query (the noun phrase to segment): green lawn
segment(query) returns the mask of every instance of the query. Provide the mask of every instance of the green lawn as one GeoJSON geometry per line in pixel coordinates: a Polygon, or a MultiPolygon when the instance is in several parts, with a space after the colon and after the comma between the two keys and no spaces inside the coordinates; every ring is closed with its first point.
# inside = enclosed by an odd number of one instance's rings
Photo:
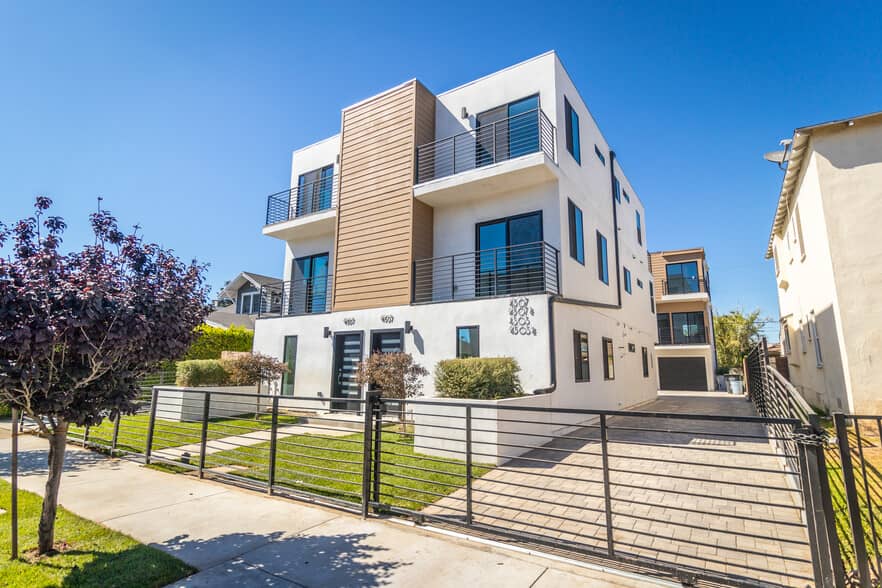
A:
{"type": "MultiPolygon", "coordinates": [[[[156,419],[152,445],[152,450],[157,450],[197,443],[201,441],[202,422],[181,422],[156,419]]],[[[271,419],[269,415],[261,414],[254,417],[224,418],[210,419],[207,437],[213,439],[243,434],[254,431],[271,429],[271,419]]],[[[117,446],[121,450],[143,453],[145,449],[149,419],[147,413],[121,417],[117,446]]],[[[112,441],[114,424],[106,418],[98,427],[89,427],[89,441],[110,447],[112,441]]],[[[280,415],[278,420],[279,424],[294,424],[299,421],[297,416],[280,415]]],[[[70,435],[73,440],[81,439],[85,429],[71,426],[70,435]]]]}
{"type": "Polygon", "coordinates": [[[159,550],[142,544],[127,536],[59,508],[56,525],[56,542],[65,544],[63,551],[53,556],[36,557],[37,531],[42,499],[31,492],[19,491],[19,546],[22,557],[16,561],[9,560],[11,524],[10,516],[11,486],[0,480],[0,508],[8,511],[0,517],[0,586],[13,588],[58,587],[97,588],[112,587],[156,587],[163,586],[195,572],[190,566],[159,550]]]}
{"type": "MultiPolygon", "coordinates": [[[[873,541],[873,527],[879,542],[882,542],[882,444],[877,431],[861,427],[863,455],[867,476],[866,487],[861,472],[861,458],[857,448],[857,439],[853,429],[849,431],[850,443],[852,450],[851,456],[859,502],[861,506],[861,515],[865,541],[869,557],[872,561],[875,557],[873,541]],[[868,500],[872,503],[873,522],[871,522],[868,500]]],[[[835,514],[835,523],[844,565],[847,571],[857,568],[853,547],[853,541],[838,447],[829,447],[825,454],[832,501],[835,514]]]]}
{"type": "MultiPolygon", "coordinates": [[[[318,435],[296,435],[279,438],[277,448],[276,484],[358,503],[361,495],[363,434],[357,433],[341,437],[318,435]]],[[[418,510],[465,486],[466,465],[462,461],[421,455],[414,451],[411,435],[385,430],[382,435],[381,502],[414,510],[418,510]]],[[[268,475],[269,442],[226,451],[206,456],[206,467],[228,466],[235,475],[266,482],[268,475]]],[[[481,476],[492,468],[473,464],[472,471],[473,477],[481,476]]]]}

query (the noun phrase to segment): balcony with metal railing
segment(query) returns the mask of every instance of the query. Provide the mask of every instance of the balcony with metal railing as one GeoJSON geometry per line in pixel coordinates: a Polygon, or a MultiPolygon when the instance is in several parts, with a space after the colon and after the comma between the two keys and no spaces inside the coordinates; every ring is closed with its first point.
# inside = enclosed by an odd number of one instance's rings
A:
{"type": "Polygon", "coordinates": [[[527,244],[482,250],[428,259],[416,260],[413,265],[413,302],[417,304],[487,298],[505,296],[516,296],[547,293],[560,294],[559,267],[559,251],[544,241],[527,244]]]}
{"type": "Polygon", "coordinates": [[[709,285],[704,278],[685,277],[670,277],[662,281],[662,292],[663,298],[670,297],[677,300],[694,299],[709,299],[709,285]]]}
{"type": "Polygon", "coordinates": [[[417,147],[415,196],[433,205],[451,200],[460,186],[468,184],[467,191],[474,197],[487,190],[505,190],[509,187],[554,179],[556,128],[540,108],[526,112],[417,147]],[[489,180],[504,173],[511,176],[508,183],[489,180]]]}
{"type": "Polygon", "coordinates": [[[259,317],[295,316],[330,312],[333,281],[333,275],[321,275],[313,277],[275,283],[262,286],[260,292],[259,317]]]}
{"type": "Polygon", "coordinates": [[[266,220],[264,234],[285,239],[295,236],[311,236],[332,230],[338,201],[338,175],[327,177],[267,196],[266,220]]]}

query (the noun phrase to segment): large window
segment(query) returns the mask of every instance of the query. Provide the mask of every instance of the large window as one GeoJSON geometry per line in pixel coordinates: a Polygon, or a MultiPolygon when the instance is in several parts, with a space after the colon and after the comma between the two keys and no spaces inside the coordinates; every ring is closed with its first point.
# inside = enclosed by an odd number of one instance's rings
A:
{"type": "Polygon", "coordinates": [[[642,363],[643,373],[643,377],[645,378],[649,377],[649,358],[648,351],[647,347],[642,347],[641,350],[642,363]]]}
{"type": "Polygon", "coordinates": [[[579,119],[578,115],[572,107],[568,100],[564,97],[564,104],[566,124],[566,141],[567,149],[578,163],[581,163],[580,145],[579,119]]]}
{"type": "Polygon", "coordinates": [[[682,294],[700,292],[698,272],[698,265],[696,261],[679,263],[666,264],[666,294],[682,294]]]}
{"type": "Polygon", "coordinates": [[[333,179],[333,165],[329,165],[300,175],[298,179],[296,210],[297,217],[329,209],[332,205],[333,179]]]}
{"type": "Polygon", "coordinates": [[[672,344],[670,316],[668,313],[662,313],[657,315],[658,344],[663,345],[668,345],[672,344]]]}
{"type": "Polygon", "coordinates": [[[575,379],[576,382],[586,382],[590,381],[589,357],[589,346],[587,333],[574,330],[573,332],[575,379]]]}
{"type": "Polygon", "coordinates": [[[534,212],[478,224],[476,228],[477,261],[476,276],[476,296],[499,296],[543,291],[545,286],[542,216],[542,212],[534,212]]]}
{"type": "Polygon", "coordinates": [[[636,219],[636,224],[637,240],[639,245],[643,245],[642,229],[641,216],[639,211],[635,211],[636,219]]]}
{"type": "Polygon", "coordinates": [[[612,339],[608,338],[603,338],[604,374],[604,380],[615,380],[614,355],[614,349],[612,339]]]}
{"type": "Polygon", "coordinates": [[[607,240],[598,230],[597,235],[597,247],[598,269],[598,278],[608,286],[609,282],[608,259],[607,240]]]}
{"type": "Polygon", "coordinates": [[[322,313],[328,311],[329,277],[328,273],[329,267],[329,257],[327,253],[317,255],[307,256],[295,259],[289,297],[290,313],[298,314],[322,313]]]}
{"type": "Polygon", "coordinates": [[[255,314],[259,312],[260,296],[260,292],[255,290],[247,292],[240,292],[238,296],[238,314],[255,314]]]}
{"type": "Polygon", "coordinates": [[[585,263],[584,253],[583,218],[581,209],[569,199],[568,204],[569,230],[570,256],[581,264],[585,263]]]}
{"type": "Polygon", "coordinates": [[[457,328],[457,358],[461,358],[480,357],[479,326],[462,326],[457,328]]]}
{"type": "Polygon", "coordinates": [[[395,329],[393,330],[380,330],[371,332],[371,346],[370,350],[371,354],[386,353],[393,353],[402,352],[404,349],[403,345],[404,333],[403,329],[395,329]]]}
{"type": "Polygon", "coordinates": [[[691,312],[671,313],[671,321],[673,333],[673,340],[674,344],[703,344],[707,343],[704,318],[704,312],[698,311],[696,312],[691,312]]]}
{"type": "Polygon", "coordinates": [[[282,375],[281,395],[286,396],[294,396],[294,381],[296,364],[297,348],[297,336],[286,336],[284,339],[283,356],[283,361],[289,370],[282,375]]]}
{"type": "Polygon", "coordinates": [[[632,284],[631,273],[628,268],[623,268],[624,276],[624,288],[627,293],[630,294],[632,293],[632,284]]]}
{"type": "MultiPolygon", "coordinates": [[[[535,95],[530,97],[515,101],[483,112],[476,115],[476,132],[475,167],[480,167],[538,151],[540,147],[538,118],[539,96],[535,95]]],[[[463,149],[464,155],[454,154],[456,160],[454,169],[466,168],[466,162],[459,162],[462,157],[471,157],[470,150],[463,149]]]]}

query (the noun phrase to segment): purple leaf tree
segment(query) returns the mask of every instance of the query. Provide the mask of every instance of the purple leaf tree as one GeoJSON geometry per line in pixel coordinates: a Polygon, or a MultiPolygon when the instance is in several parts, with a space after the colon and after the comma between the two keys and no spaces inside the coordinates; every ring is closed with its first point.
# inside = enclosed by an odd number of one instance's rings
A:
{"type": "Polygon", "coordinates": [[[0,400],[19,409],[33,420],[49,441],[48,472],[38,536],[39,554],[54,550],[54,523],[69,425],[97,425],[104,419],[134,412],[139,391],[138,380],[163,362],[181,357],[195,338],[194,328],[201,323],[209,310],[206,302],[208,293],[203,277],[205,266],[194,262],[185,264],[169,250],[143,241],[138,235],[121,233],[113,216],[103,211],[90,216],[96,243],[66,254],[60,250],[65,224],[61,218],[48,214],[52,200],[38,196],[34,215],[10,226],[0,225],[0,400]]]}

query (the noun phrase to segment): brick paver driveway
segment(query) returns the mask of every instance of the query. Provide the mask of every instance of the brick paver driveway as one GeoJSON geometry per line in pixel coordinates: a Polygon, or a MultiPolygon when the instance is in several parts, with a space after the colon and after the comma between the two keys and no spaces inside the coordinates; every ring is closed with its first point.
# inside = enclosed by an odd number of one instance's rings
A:
{"type": "MultiPolygon", "coordinates": [[[[706,570],[733,580],[752,580],[770,584],[803,586],[811,582],[812,572],[801,498],[793,475],[785,473],[781,457],[775,454],[762,425],[643,417],[610,417],[608,443],[614,549],[618,556],[635,557],[680,569],[706,570]]],[[[597,428],[582,428],[491,471],[473,483],[474,523],[565,542],[573,546],[605,552],[608,548],[600,437],[597,428]]],[[[644,412],[755,416],[750,403],[743,398],[714,394],[666,395],[639,409],[644,412]]],[[[458,491],[424,511],[461,518],[466,492],[458,491]]]]}

